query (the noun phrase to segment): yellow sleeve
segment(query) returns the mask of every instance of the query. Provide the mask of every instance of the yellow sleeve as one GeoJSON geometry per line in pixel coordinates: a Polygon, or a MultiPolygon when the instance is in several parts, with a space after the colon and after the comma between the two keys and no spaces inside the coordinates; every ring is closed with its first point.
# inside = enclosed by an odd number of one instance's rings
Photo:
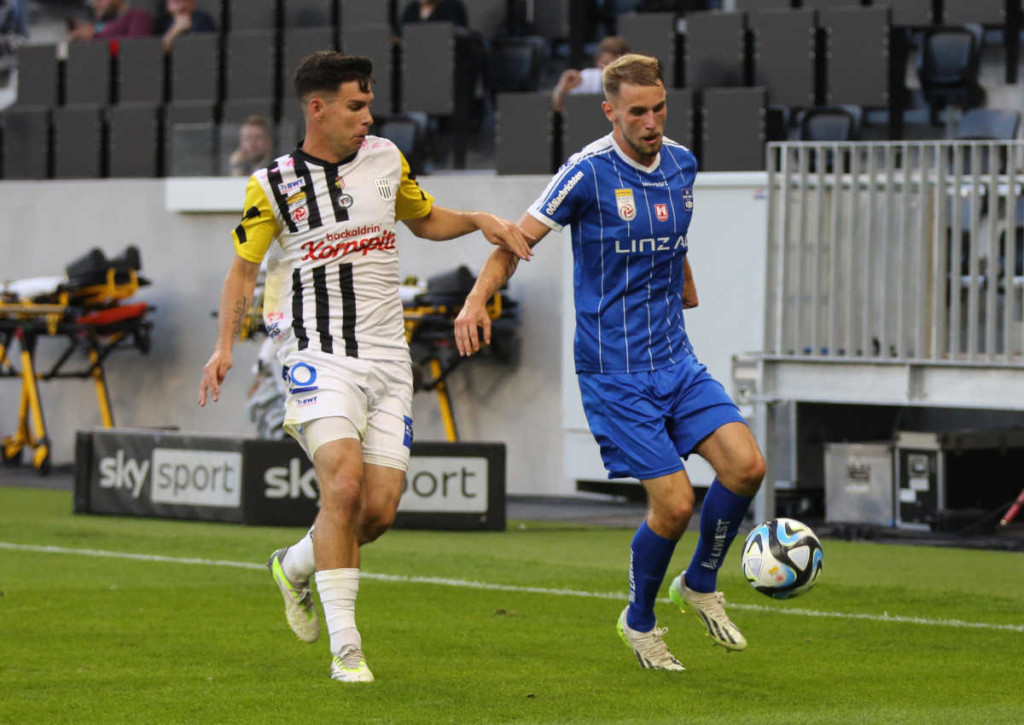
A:
{"type": "Polygon", "coordinates": [[[253,263],[261,263],[270,245],[278,233],[279,227],[267,196],[256,177],[251,176],[247,185],[242,220],[232,233],[235,250],[238,256],[253,263]]]}
{"type": "Polygon", "coordinates": [[[420,187],[414,174],[412,174],[408,163],[403,154],[399,151],[401,162],[402,174],[395,206],[396,221],[421,218],[430,213],[434,200],[432,196],[420,187]]]}

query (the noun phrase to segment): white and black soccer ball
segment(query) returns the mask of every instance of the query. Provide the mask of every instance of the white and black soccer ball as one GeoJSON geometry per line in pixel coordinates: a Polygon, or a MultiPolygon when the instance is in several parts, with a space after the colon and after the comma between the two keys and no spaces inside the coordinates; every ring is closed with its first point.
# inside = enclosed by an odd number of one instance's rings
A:
{"type": "Polygon", "coordinates": [[[816,582],[823,568],[823,552],[820,541],[809,527],[797,520],[786,518],[778,518],[761,524],[754,528],[747,537],[743,546],[741,562],[744,576],[757,591],[776,599],[784,599],[794,597],[808,591],[816,582]]]}

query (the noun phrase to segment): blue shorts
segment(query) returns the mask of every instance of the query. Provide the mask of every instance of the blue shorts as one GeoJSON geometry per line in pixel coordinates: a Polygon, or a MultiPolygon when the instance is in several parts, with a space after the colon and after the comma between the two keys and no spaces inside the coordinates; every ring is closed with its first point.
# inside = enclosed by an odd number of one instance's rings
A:
{"type": "Polygon", "coordinates": [[[583,406],[592,433],[599,444],[603,461],[610,478],[631,477],[646,480],[684,470],[680,457],[686,458],[701,441],[720,427],[731,422],[745,422],[738,409],[722,386],[695,357],[691,356],[679,363],[653,372],[606,374],[594,373],[578,373],[583,406]]]}

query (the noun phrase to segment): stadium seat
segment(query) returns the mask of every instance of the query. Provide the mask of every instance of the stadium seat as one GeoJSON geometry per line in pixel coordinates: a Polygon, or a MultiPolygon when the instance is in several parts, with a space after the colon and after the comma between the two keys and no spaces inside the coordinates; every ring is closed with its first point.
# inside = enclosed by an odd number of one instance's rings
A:
{"type": "Polygon", "coordinates": [[[1019,3],[1015,0],[943,0],[941,24],[946,25],[979,24],[988,28],[1001,30],[1005,47],[1005,76],[1007,85],[1017,83],[1022,11],[1019,3]]]}
{"type": "Polygon", "coordinates": [[[682,78],[677,71],[677,38],[675,13],[645,13],[641,14],[623,16],[619,18],[619,34],[628,44],[633,51],[657,57],[661,62],[667,87],[676,87],[682,85],[682,78]]]}
{"type": "Polygon", "coordinates": [[[577,94],[566,96],[563,115],[563,139],[561,163],[588,144],[610,133],[612,128],[603,111],[601,104],[604,99],[602,95],[577,94]]]}
{"type": "Polygon", "coordinates": [[[117,96],[120,103],[140,103],[159,104],[164,102],[166,95],[166,61],[160,38],[154,37],[141,37],[120,40],[117,67],[117,96]]]}
{"type": "Polygon", "coordinates": [[[418,111],[433,115],[449,116],[456,112],[456,75],[462,69],[458,67],[458,54],[450,51],[455,43],[455,26],[451,23],[434,22],[411,25],[404,29],[402,63],[402,107],[404,111],[418,111]]]}
{"type": "Polygon", "coordinates": [[[5,110],[3,115],[4,127],[2,160],[3,164],[3,180],[39,180],[49,178],[51,166],[50,128],[51,120],[51,110],[46,107],[33,107],[16,105],[5,110]]]}
{"type": "Polygon", "coordinates": [[[277,0],[228,0],[228,7],[230,26],[229,31],[234,32],[244,30],[277,30],[277,0]]]}
{"type": "Polygon", "coordinates": [[[390,0],[341,0],[339,24],[343,29],[345,25],[354,26],[377,25],[383,24],[390,26],[392,21],[390,10],[390,0]]]}
{"type": "Polygon", "coordinates": [[[109,133],[108,156],[108,169],[110,178],[151,178],[160,175],[159,156],[160,107],[153,103],[123,103],[107,109],[107,117],[109,133]]]}
{"type": "Polygon", "coordinates": [[[336,36],[333,27],[300,27],[285,29],[282,34],[282,63],[280,71],[281,79],[281,104],[294,104],[295,98],[293,83],[294,74],[302,59],[316,50],[334,50],[336,46],[336,36]]]}
{"type": "Polygon", "coordinates": [[[496,169],[498,174],[550,174],[554,169],[554,116],[550,93],[546,92],[530,93],[498,93],[495,106],[495,121],[496,169]]]}
{"type": "Polygon", "coordinates": [[[765,126],[766,92],[764,88],[744,88],[708,89],[703,93],[704,111],[703,119],[701,168],[706,171],[738,171],[759,170],[765,168],[765,126]]]}
{"type": "Polygon", "coordinates": [[[487,66],[486,81],[492,96],[497,93],[537,91],[539,87],[543,65],[543,59],[539,45],[532,40],[523,38],[509,38],[493,41],[487,55],[487,66]]]}
{"type": "Polygon", "coordinates": [[[227,35],[225,42],[226,70],[225,99],[233,100],[274,98],[276,94],[276,82],[278,75],[276,64],[276,53],[270,51],[275,45],[276,30],[248,30],[246,31],[234,31],[227,35]]]}
{"type": "Polygon", "coordinates": [[[469,27],[479,32],[483,38],[489,40],[498,36],[506,27],[509,4],[507,0],[473,0],[466,4],[469,27]]]}
{"type": "Polygon", "coordinates": [[[753,66],[754,82],[767,89],[771,103],[792,108],[803,108],[815,105],[816,98],[817,28],[817,13],[812,10],[767,10],[750,13],[748,21],[753,41],[753,66]]]}
{"type": "Polygon", "coordinates": [[[173,102],[190,101],[215,101],[219,99],[219,74],[213,70],[220,67],[220,38],[215,34],[188,34],[177,39],[171,56],[170,85],[170,97],[173,102]]]}
{"type": "Polygon", "coordinates": [[[847,105],[838,107],[818,107],[807,109],[799,114],[796,121],[797,125],[799,140],[804,141],[829,142],[844,142],[858,140],[863,119],[863,110],[856,106],[847,105]]]}
{"type": "MultiPolygon", "coordinates": [[[[789,10],[792,6],[790,0],[735,0],[735,10],[743,12],[750,12],[766,10],[789,10]]],[[[809,7],[806,3],[803,7],[809,7]]]]}
{"type": "Polygon", "coordinates": [[[166,108],[164,144],[167,176],[212,176],[217,174],[217,145],[218,135],[215,115],[216,107],[213,102],[196,101],[198,102],[171,102],[166,108]]]}
{"type": "Polygon", "coordinates": [[[338,39],[340,51],[352,55],[362,55],[370,58],[374,64],[375,96],[374,108],[379,112],[388,113],[394,108],[394,70],[392,36],[392,27],[388,24],[355,25],[348,23],[342,23],[338,39]]]}
{"type": "Polygon", "coordinates": [[[284,29],[305,28],[320,28],[327,29],[335,24],[336,3],[332,0],[288,0],[282,3],[284,29]]]}
{"type": "Polygon", "coordinates": [[[888,0],[892,13],[892,25],[899,27],[926,27],[932,24],[935,20],[933,16],[933,5],[932,0],[888,0]]]}
{"type": "Polygon", "coordinates": [[[18,85],[17,105],[27,107],[39,107],[52,108],[58,104],[58,89],[59,69],[56,46],[48,44],[42,45],[23,45],[17,49],[18,85]]]}
{"type": "MultiPolygon", "coordinates": [[[[541,2],[534,2],[533,7],[534,14],[533,19],[536,34],[555,39],[565,39],[569,37],[570,31],[570,0],[545,0],[541,2]]],[[[622,31],[620,24],[620,36],[622,31]]]]}
{"type": "Polygon", "coordinates": [[[826,68],[825,101],[828,105],[854,104],[867,108],[888,108],[894,99],[890,75],[890,12],[888,6],[867,8],[851,7],[835,8],[819,11],[819,23],[826,31],[826,68]]]}
{"type": "Polygon", "coordinates": [[[421,121],[411,116],[396,115],[376,119],[376,127],[374,134],[392,141],[401,151],[407,160],[413,173],[422,173],[425,158],[424,147],[424,127],[421,121]]]}
{"type": "MultiPolygon", "coordinates": [[[[213,18],[217,25],[218,29],[223,33],[225,29],[225,10],[226,0],[197,0],[197,8],[204,10],[213,18]]],[[[166,5],[166,2],[161,2],[162,7],[166,5]]]]}
{"type": "Polygon", "coordinates": [[[961,140],[1014,140],[1017,136],[1021,115],[1019,111],[987,108],[985,109],[973,109],[966,112],[961,119],[954,135],[954,139],[961,140]]]}
{"type": "Polygon", "coordinates": [[[746,84],[746,15],[741,13],[695,12],[687,15],[687,29],[683,62],[686,87],[696,89],[742,86],[746,84]]]}
{"type": "Polygon", "coordinates": [[[276,103],[274,98],[255,99],[231,99],[224,102],[221,109],[221,119],[224,123],[233,124],[241,123],[250,116],[259,116],[271,122],[275,116],[274,112],[276,103]]]}
{"type": "Polygon", "coordinates": [[[69,44],[67,58],[65,64],[65,103],[71,105],[89,104],[105,106],[111,102],[111,58],[107,43],[103,42],[80,42],[69,44]]]}
{"type": "Polygon", "coordinates": [[[666,93],[666,103],[668,111],[664,132],[667,137],[691,149],[696,149],[697,145],[694,136],[694,113],[696,106],[694,100],[694,91],[690,89],[668,89],[666,93]]]}
{"type": "Polygon", "coordinates": [[[963,109],[973,108],[983,103],[986,94],[978,81],[979,69],[983,38],[983,30],[977,25],[943,26],[926,30],[922,38],[917,72],[924,95],[931,109],[932,124],[938,123],[938,111],[947,106],[953,106],[963,109]]]}
{"type": "Polygon", "coordinates": [[[58,179],[91,179],[100,178],[103,174],[103,107],[98,105],[68,106],[55,109],[53,113],[54,145],[54,177],[58,179]]]}

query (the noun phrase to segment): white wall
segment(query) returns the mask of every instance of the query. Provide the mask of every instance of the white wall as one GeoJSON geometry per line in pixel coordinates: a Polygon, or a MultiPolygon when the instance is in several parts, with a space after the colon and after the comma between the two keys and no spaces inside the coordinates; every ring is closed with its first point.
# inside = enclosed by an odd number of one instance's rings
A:
{"type": "MultiPolygon", "coordinates": [[[[238,221],[245,182],[238,180],[176,180],[0,182],[0,280],[60,274],[67,262],[96,245],[112,256],[133,243],[142,251],[143,275],[154,282],[137,296],[155,306],[152,354],[146,357],[131,349],[110,356],[106,369],[116,421],[121,427],[174,426],[182,430],[248,435],[253,431],[243,412],[256,344],[237,345],[236,362],[217,405],[202,411],[195,402],[200,373],[215,340],[215,318],[221,283],[233,254],[229,233],[238,221]]],[[[514,368],[489,362],[466,363],[448,379],[461,439],[469,441],[504,441],[508,446],[508,490],[515,494],[565,495],[574,491],[574,480],[563,475],[562,319],[573,311],[563,303],[563,290],[572,283],[561,249],[568,244],[568,234],[548,236],[530,263],[520,265],[508,294],[520,303],[522,349],[519,363],[514,368]]],[[[763,275],[763,204],[752,189],[763,176],[754,175],[739,187],[717,188],[711,173],[698,179],[698,207],[691,233],[691,249],[701,297],[700,312],[689,316],[686,323],[700,356],[724,383],[729,379],[728,357],[760,346],[763,275]]],[[[466,174],[423,177],[422,183],[442,205],[464,209],[485,209],[515,220],[542,190],[547,178],[466,174]]],[[[72,461],[74,431],[101,424],[92,384],[81,380],[43,382],[41,390],[56,464],[72,461]]],[[[424,278],[465,263],[476,273],[492,249],[479,234],[444,244],[418,240],[400,224],[400,273],[424,278]]],[[[417,440],[444,440],[436,395],[421,392],[414,401],[417,440]]],[[[0,435],[12,433],[17,417],[18,381],[0,378],[0,435]]],[[[40,342],[39,369],[46,369],[62,348],[56,338],[40,342]]]]}

